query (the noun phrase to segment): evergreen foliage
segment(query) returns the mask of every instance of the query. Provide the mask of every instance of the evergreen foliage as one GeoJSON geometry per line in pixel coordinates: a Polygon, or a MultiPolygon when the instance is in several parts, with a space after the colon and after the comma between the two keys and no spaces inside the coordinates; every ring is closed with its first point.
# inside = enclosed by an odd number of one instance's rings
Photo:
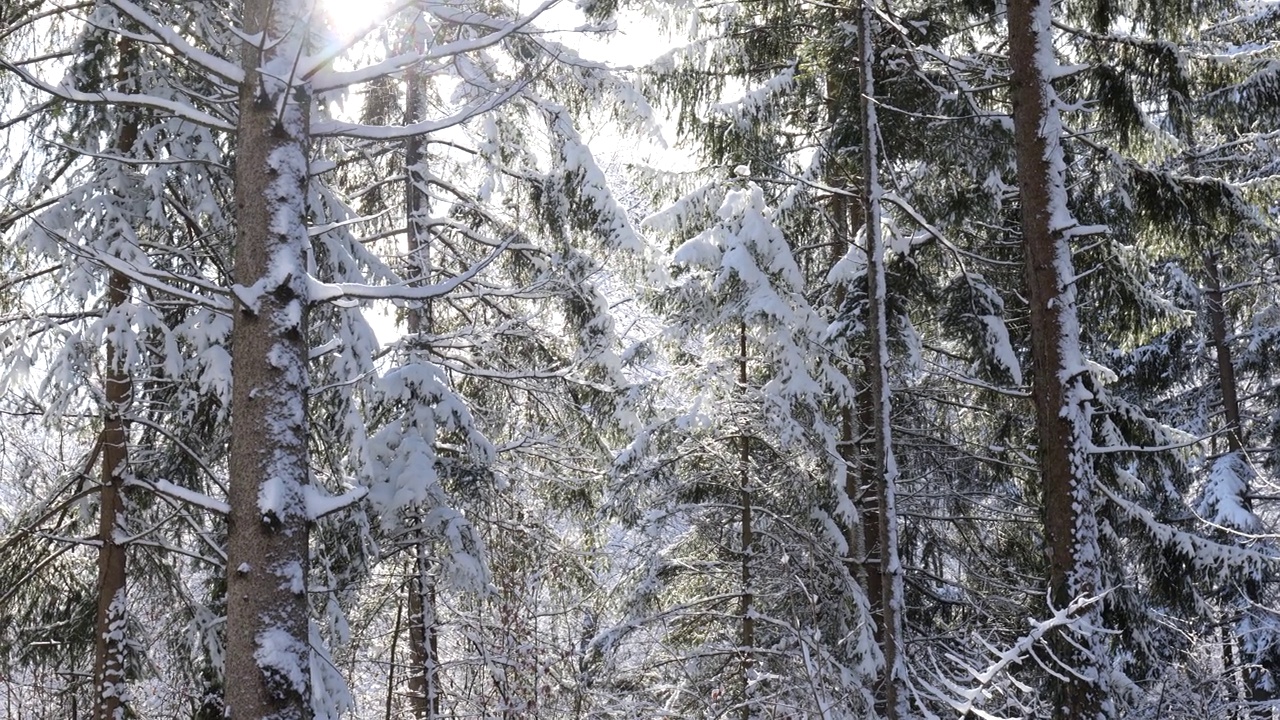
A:
{"type": "Polygon", "coordinates": [[[865,718],[1268,717],[1280,700],[1280,628],[1275,569],[1280,425],[1276,117],[1280,117],[1276,3],[1251,0],[1037,2],[580,0],[566,5],[448,0],[370,3],[367,28],[342,28],[322,3],[100,0],[72,5],[34,0],[0,5],[0,608],[0,712],[19,717],[221,717],[250,684],[297,718],[611,717],[865,718]],[[248,527],[295,545],[297,570],[251,556],[248,527]],[[299,409],[293,446],[274,422],[243,425],[264,401],[299,409]],[[653,44],[641,67],[598,60],[627,38],[653,44]],[[264,371],[289,376],[268,398],[244,364],[258,350],[264,371]],[[245,458],[281,458],[295,458],[246,485],[245,458]],[[246,638],[248,596],[279,616],[246,638]],[[121,550],[119,601],[101,588],[113,550],[121,550]],[[294,261],[245,251],[289,237],[294,261]],[[236,594],[255,571],[290,580],[236,594]]]}

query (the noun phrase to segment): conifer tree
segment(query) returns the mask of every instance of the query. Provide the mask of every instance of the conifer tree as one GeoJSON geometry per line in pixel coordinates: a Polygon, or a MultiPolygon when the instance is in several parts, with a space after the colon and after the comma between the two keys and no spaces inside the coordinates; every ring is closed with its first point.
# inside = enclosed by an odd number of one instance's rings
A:
{"type": "Polygon", "coordinates": [[[1063,631],[1051,646],[1060,679],[1054,694],[1054,718],[1093,718],[1113,715],[1099,633],[1102,619],[1095,598],[1102,590],[1095,510],[1096,476],[1089,453],[1092,404],[1088,372],[1081,354],[1070,238],[1081,234],[1068,206],[1065,165],[1061,143],[1062,125],[1057,94],[1052,85],[1058,66],[1052,50],[1050,2],[1010,2],[1009,34],[1016,147],[1022,214],[1022,231],[1031,317],[1032,360],[1046,543],[1050,563],[1049,600],[1053,611],[1068,610],[1078,631],[1063,631]]]}

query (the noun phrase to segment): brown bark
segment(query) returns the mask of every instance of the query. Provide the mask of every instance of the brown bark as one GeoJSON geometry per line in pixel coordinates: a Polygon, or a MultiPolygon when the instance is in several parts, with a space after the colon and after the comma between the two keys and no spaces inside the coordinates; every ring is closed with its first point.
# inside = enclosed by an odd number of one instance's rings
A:
{"type": "Polygon", "coordinates": [[[414,575],[409,582],[409,624],[412,670],[409,683],[413,717],[419,720],[439,717],[441,700],[438,683],[439,655],[435,589],[430,567],[430,547],[426,539],[421,539],[414,548],[414,575]]]}
{"type": "MultiPolygon", "coordinates": [[[[862,588],[867,599],[874,636],[878,644],[883,641],[883,577],[880,564],[881,527],[879,519],[878,482],[875,470],[871,386],[865,382],[858,386],[855,396],[839,408],[840,437],[836,449],[845,468],[844,494],[854,515],[845,521],[846,566],[862,588]]],[[[842,53],[832,57],[827,73],[827,117],[833,129],[830,156],[827,161],[826,180],[831,187],[854,188],[863,184],[851,167],[845,167],[842,151],[853,142],[853,134],[862,128],[859,73],[842,53]]],[[[837,193],[831,197],[831,220],[835,237],[830,260],[833,266],[853,249],[855,230],[866,225],[867,197],[855,198],[851,194],[837,193]]],[[[861,18],[856,5],[841,7],[831,6],[831,28],[849,24],[861,18]]],[[[833,292],[833,306],[843,308],[847,295],[846,284],[837,284],[833,292]]],[[[859,385],[850,367],[842,365],[842,371],[852,386],[859,385]]]]}
{"type": "MultiPolygon", "coordinates": [[[[753,705],[750,701],[750,674],[754,661],[755,624],[753,615],[752,558],[754,537],[753,520],[753,495],[750,476],[750,446],[747,431],[744,427],[739,440],[740,531],[740,579],[741,589],[739,615],[741,619],[739,644],[742,655],[740,671],[743,690],[741,714],[742,720],[750,720],[753,705]]],[[[745,321],[739,321],[739,390],[745,395],[749,378],[748,369],[747,325],[745,321]]]]}
{"type": "MultiPolygon", "coordinates": [[[[94,685],[95,697],[95,719],[100,720],[116,720],[128,714],[126,691],[127,631],[127,553],[123,540],[126,512],[123,495],[128,463],[128,430],[124,416],[132,395],[132,380],[128,369],[122,363],[120,349],[108,338],[103,381],[105,402],[100,440],[102,483],[100,493],[98,580],[99,587],[95,621],[94,685]]],[[[107,304],[113,311],[128,303],[131,288],[129,277],[117,271],[109,273],[107,304]]],[[[116,140],[116,149],[122,157],[132,152],[140,132],[137,117],[130,116],[123,122],[116,140]]],[[[118,41],[121,67],[119,80],[122,86],[130,82],[129,65],[137,58],[133,41],[126,38],[118,41]]]]}
{"type": "Polygon", "coordinates": [[[903,580],[897,540],[896,488],[897,472],[893,454],[890,421],[892,403],[889,385],[886,276],[881,225],[881,197],[878,148],[879,137],[875,101],[873,13],[873,0],[863,0],[859,25],[861,80],[860,102],[862,134],[866,253],[868,261],[868,320],[870,344],[866,367],[869,375],[870,425],[872,455],[869,469],[876,489],[879,556],[880,642],[885,664],[880,693],[885,719],[896,720],[906,715],[905,664],[901,656],[903,645],[903,580]]]}
{"type": "MultiPolygon", "coordinates": [[[[1090,394],[1085,368],[1068,366],[1079,361],[1079,332],[1076,319],[1074,273],[1071,267],[1067,228],[1054,226],[1066,212],[1065,170],[1062,164],[1056,99],[1043,58],[1052,54],[1050,28],[1036,20],[1050,17],[1049,0],[1010,0],[1008,7],[1015,146],[1022,215],[1022,231],[1031,325],[1031,352],[1046,549],[1049,556],[1048,600],[1056,610],[1098,591],[1096,519],[1093,514],[1094,474],[1086,448],[1090,394]]],[[[1055,684],[1053,717],[1061,720],[1100,717],[1106,697],[1096,678],[1103,677],[1092,648],[1095,638],[1068,637],[1063,630],[1050,643],[1056,659],[1075,671],[1059,668],[1049,681],[1055,684]]],[[[1101,620],[1095,604],[1083,612],[1101,620]]]]}
{"type": "Polygon", "coordinates": [[[867,382],[861,385],[856,396],[858,424],[861,431],[859,439],[859,464],[861,485],[859,507],[862,517],[863,568],[866,579],[866,590],[873,620],[875,637],[878,643],[884,644],[884,575],[881,562],[882,550],[879,491],[879,480],[875,458],[874,416],[872,386],[867,382]]]}
{"type": "Polygon", "coordinates": [[[307,4],[299,0],[246,0],[242,30],[250,36],[265,33],[261,47],[246,41],[241,54],[246,78],[240,90],[236,158],[237,231],[234,273],[237,287],[232,338],[233,385],[228,534],[227,626],[225,639],[226,713],[237,720],[266,717],[295,720],[311,717],[309,673],[308,605],[306,594],[310,524],[304,495],[309,478],[306,411],[307,373],[305,257],[309,245],[304,223],[304,201],[307,183],[308,99],[305,86],[291,84],[280,72],[291,68],[305,41],[307,4]]]}
{"type": "Polygon", "coordinates": [[[1229,452],[1240,452],[1243,448],[1243,441],[1240,406],[1238,398],[1238,389],[1230,347],[1228,343],[1223,294],[1221,286],[1221,272],[1217,252],[1210,250],[1203,256],[1207,282],[1206,297],[1209,323],[1219,374],[1219,383],[1225,418],[1229,452]]]}
{"type": "MultiPolygon", "coordinates": [[[[113,342],[108,340],[104,383],[105,405],[101,435],[102,483],[100,494],[98,577],[99,587],[95,626],[94,688],[97,699],[95,713],[96,720],[118,720],[127,714],[125,690],[126,686],[127,623],[126,586],[127,581],[126,548],[122,542],[126,515],[123,492],[128,463],[128,440],[124,414],[132,393],[132,382],[128,370],[121,365],[120,353],[113,342]]],[[[129,300],[130,282],[122,273],[112,272],[109,279],[108,305],[117,309],[129,300]]]]}
{"type": "Polygon", "coordinates": [[[390,643],[386,695],[384,707],[384,720],[393,720],[393,713],[396,681],[395,672],[397,664],[397,646],[401,631],[404,604],[402,599],[396,603],[396,614],[390,643]]]}
{"type": "MultiPolygon", "coordinates": [[[[1231,350],[1227,337],[1227,325],[1219,259],[1216,250],[1207,250],[1203,257],[1206,276],[1206,303],[1212,343],[1215,350],[1228,450],[1232,453],[1241,453],[1244,448],[1243,429],[1237,384],[1231,350]]],[[[1241,670],[1246,699],[1254,708],[1253,717],[1268,718],[1272,716],[1269,704],[1280,696],[1271,685],[1270,675],[1278,669],[1259,664],[1246,664],[1241,670]]],[[[1262,598],[1262,583],[1252,577],[1243,581],[1243,593],[1249,604],[1258,604],[1262,598]]],[[[1241,499],[1245,509],[1252,510],[1252,502],[1248,499],[1246,490],[1246,497],[1241,499]]]]}

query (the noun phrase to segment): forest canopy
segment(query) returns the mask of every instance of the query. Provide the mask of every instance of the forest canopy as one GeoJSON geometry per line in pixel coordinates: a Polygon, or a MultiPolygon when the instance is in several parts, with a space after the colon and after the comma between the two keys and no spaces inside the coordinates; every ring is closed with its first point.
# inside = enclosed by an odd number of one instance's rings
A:
{"type": "Polygon", "coordinates": [[[1273,718],[1280,694],[1280,3],[1275,0],[726,0],[81,0],[15,0],[0,8],[0,717],[19,719],[729,718],[752,719],[1108,718],[1273,718]]]}

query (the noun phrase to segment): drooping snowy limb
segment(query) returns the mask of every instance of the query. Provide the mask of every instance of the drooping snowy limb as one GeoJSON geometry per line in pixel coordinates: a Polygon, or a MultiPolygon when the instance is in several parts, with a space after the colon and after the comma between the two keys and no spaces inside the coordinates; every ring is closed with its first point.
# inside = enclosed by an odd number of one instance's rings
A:
{"type": "Polygon", "coordinates": [[[438,119],[419,122],[405,126],[378,126],[334,120],[317,121],[312,129],[313,137],[340,136],[351,138],[379,140],[400,140],[416,135],[426,135],[460,125],[500,106],[519,94],[525,85],[525,80],[514,83],[504,90],[469,104],[451,115],[438,119]]]}
{"type": "Polygon", "coordinates": [[[314,485],[310,484],[305,487],[305,500],[308,516],[314,521],[353,506],[365,498],[368,494],[368,487],[356,487],[339,495],[329,495],[314,485]]]}
{"type": "MultiPolygon", "coordinates": [[[[994,648],[987,647],[997,656],[996,661],[982,670],[966,666],[965,661],[954,655],[948,656],[951,661],[960,665],[975,679],[977,685],[966,687],[945,677],[941,678],[947,687],[942,690],[920,677],[914,678],[914,682],[922,687],[936,698],[950,706],[962,717],[977,717],[986,720],[1013,720],[1008,718],[990,713],[982,708],[983,700],[987,695],[987,687],[999,676],[1022,664],[1035,654],[1036,648],[1044,642],[1044,637],[1057,628],[1068,626],[1077,621],[1083,610],[1101,601],[1102,596],[1077,598],[1070,605],[1055,610],[1050,618],[1034,623],[1032,630],[1004,651],[996,652],[994,648]]],[[[1054,672],[1054,676],[1062,678],[1061,674],[1054,672]]]]}
{"type": "Polygon", "coordinates": [[[241,88],[236,153],[237,230],[234,274],[238,286],[259,288],[250,305],[238,296],[232,335],[233,384],[228,533],[225,707],[231,717],[267,717],[295,720],[311,718],[309,609],[306,595],[311,519],[306,502],[309,475],[307,403],[307,341],[309,289],[306,272],[309,243],[306,227],[308,117],[310,106],[308,87],[287,82],[307,40],[311,4],[305,0],[251,0],[244,5],[243,28],[249,36],[272,38],[266,47],[247,41],[242,45],[242,68],[246,78],[241,88]]]}
{"type": "Polygon", "coordinates": [[[143,39],[148,42],[163,46],[203,69],[223,79],[232,85],[237,85],[244,81],[244,72],[239,66],[197,48],[192,45],[180,34],[166,26],[139,6],[128,0],[109,0],[110,3],[151,33],[153,37],[143,39]]]}
{"type": "MultiPolygon", "coordinates": [[[[371,299],[424,301],[446,296],[473,279],[507,250],[509,243],[502,243],[487,256],[463,272],[443,282],[432,285],[423,285],[409,282],[398,285],[379,286],[350,283],[326,283],[307,276],[310,301],[314,303],[347,299],[371,299]]],[[[250,307],[260,299],[260,288],[241,288],[237,294],[242,303],[250,307]]]]}
{"type": "Polygon", "coordinates": [[[609,189],[609,184],[588,146],[574,126],[567,110],[564,106],[546,100],[530,92],[529,97],[540,110],[548,116],[550,126],[556,138],[559,163],[565,172],[581,178],[575,190],[599,219],[596,224],[598,233],[610,247],[617,247],[635,254],[643,253],[645,245],[625,212],[609,189]]]}
{"type": "Polygon", "coordinates": [[[448,42],[397,55],[374,65],[349,71],[328,71],[323,68],[336,56],[329,53],[303,59],[299,64],[298,76],[302,82],[310,81],[314,92],[322,92],[363,83],[437,60],[492,47],[518,32],[560,0],[547,0],[528,15],[513,19],[498,18],[471,11],[441,12],[428,5],[427,12],[445,22],[466,25],[486,27],[495,31],[484,36],[448,42]]]}
{"type": "MultiPolygon", "coordinates": [[[[1011,0],[1008,8],[1009,58],[1012,71],[1015,151],[1022,210],[1022,233],[1031,322],[1031,353],[1046,544],[1049,557],[1048,599],[1053,608],[1071,607],[1079,598],[1095,596],[1101,583],[1097,520],[1095,514],[1097,479],[1090,451],[1093,394],[1087,384],[1089,373],[1082,355],[1076,308],[1076,281],[1068,232],[1077,225],[1068,206],[1059,101],[1052,82],[1059,72],[1052,41],[1052,0],[1011,0]]],[[[1073,670],[1054,684],[1053,718],[1092,720],[1114,714],[1103,638],[1095,630],[1084,636],[1068,637],[1066,628],[1054,636],[1053,650],[1061,662],[1073,670]]],[[[1101,629],[1101,608],[1092,605],[1080,608],[1079,628],[1101,629]]]]}
{"type": "Polygon", "coordinates": [[[1090,443],[1086,449],[1086,453],[1098,455],[1121,453],[1160,453],[1194,447],[1213,437],[1213,435],[1206,435],[1168,444],[1152,446],[1136,445],[1117,445],[1097,446],[1090,443]]]}
{"type": "MultiPolygon", "coordinates": [[[[1139,521],[1146,530],[1156,541],[1185,555],[1191,564],[1204,571],[1218,576],[1220,580],[1227,581],[1232,577],[1232,571],[1243,568],[1249,573],[1260,573],[1266,568],[1275,567],[1280,560],[1271,554],[1232,544],[1226,544],[1181,530],[1159,519],[1149,510],[1127,499],[1100,482],[1098,488],[1122,513],[1139,521]]],[[[1222,527],[1234,534],[1241,534],[1238,529],[1222,527]]],[[[1211,520],[1205,519],[1206,524],[1212,525],[1211,520]]]]}
{"type": "Polygon", "coordinates": [[[154,109],[201,126],[224,131],[234,131],[234,123],[202,111],[186,103],[142,93],[127,93],[107,90],[87,92],[63,86],[55,86],[36,77],[23,68],[6,59],[0,58],[0,67],[15,74],[25,83],[52,96],[75,103],[126,106],[154,109]]]}
{"type": "MultiPolygon", "coordinates": [[[[151,266],[145,254],[129,259],[92,247],[86,247],[75,242],[64,233],[48,226],[41,217],[31,217],[31,223],[42,230],[47,237],[60,243],[69,255],[100,265],[135,284],[218,311],[230,311],[231,302],[221,298],[230,295],[228,291],[211,282],[197,276],[181,275],[151,266]],[[211,293],[214,297],[208,297],[177,286],[173,282],[190,284],[211,293]]],[[[46,270],[33,274],[28,278],[15,278],[14,282],[32,279],[52,270],[46,270]]]]}
{"type": "Polygon", "coordinates": [[[233,308],[230,299],[225,299],[230,293],[226,290],[194,276],[182,276],[166,271],[153,268],[140,267],[128,261],[106,254],[88,251],[78,253],[87,259],[97,262],[137,284],[216,311],[228,312],[233,308]],[[172,282],[188,283],[212,293],[213,297],[206,296],[180,288],[172,282]]]}
{"type": "Polygon", "coordinates": [[[175,484],[165,479],[159,479],[152,482],[134,478],[128,484],[132,486],[139,486],[217,515],[228,515],[231,507],[225,502],[196,491],[175,484]]]}

